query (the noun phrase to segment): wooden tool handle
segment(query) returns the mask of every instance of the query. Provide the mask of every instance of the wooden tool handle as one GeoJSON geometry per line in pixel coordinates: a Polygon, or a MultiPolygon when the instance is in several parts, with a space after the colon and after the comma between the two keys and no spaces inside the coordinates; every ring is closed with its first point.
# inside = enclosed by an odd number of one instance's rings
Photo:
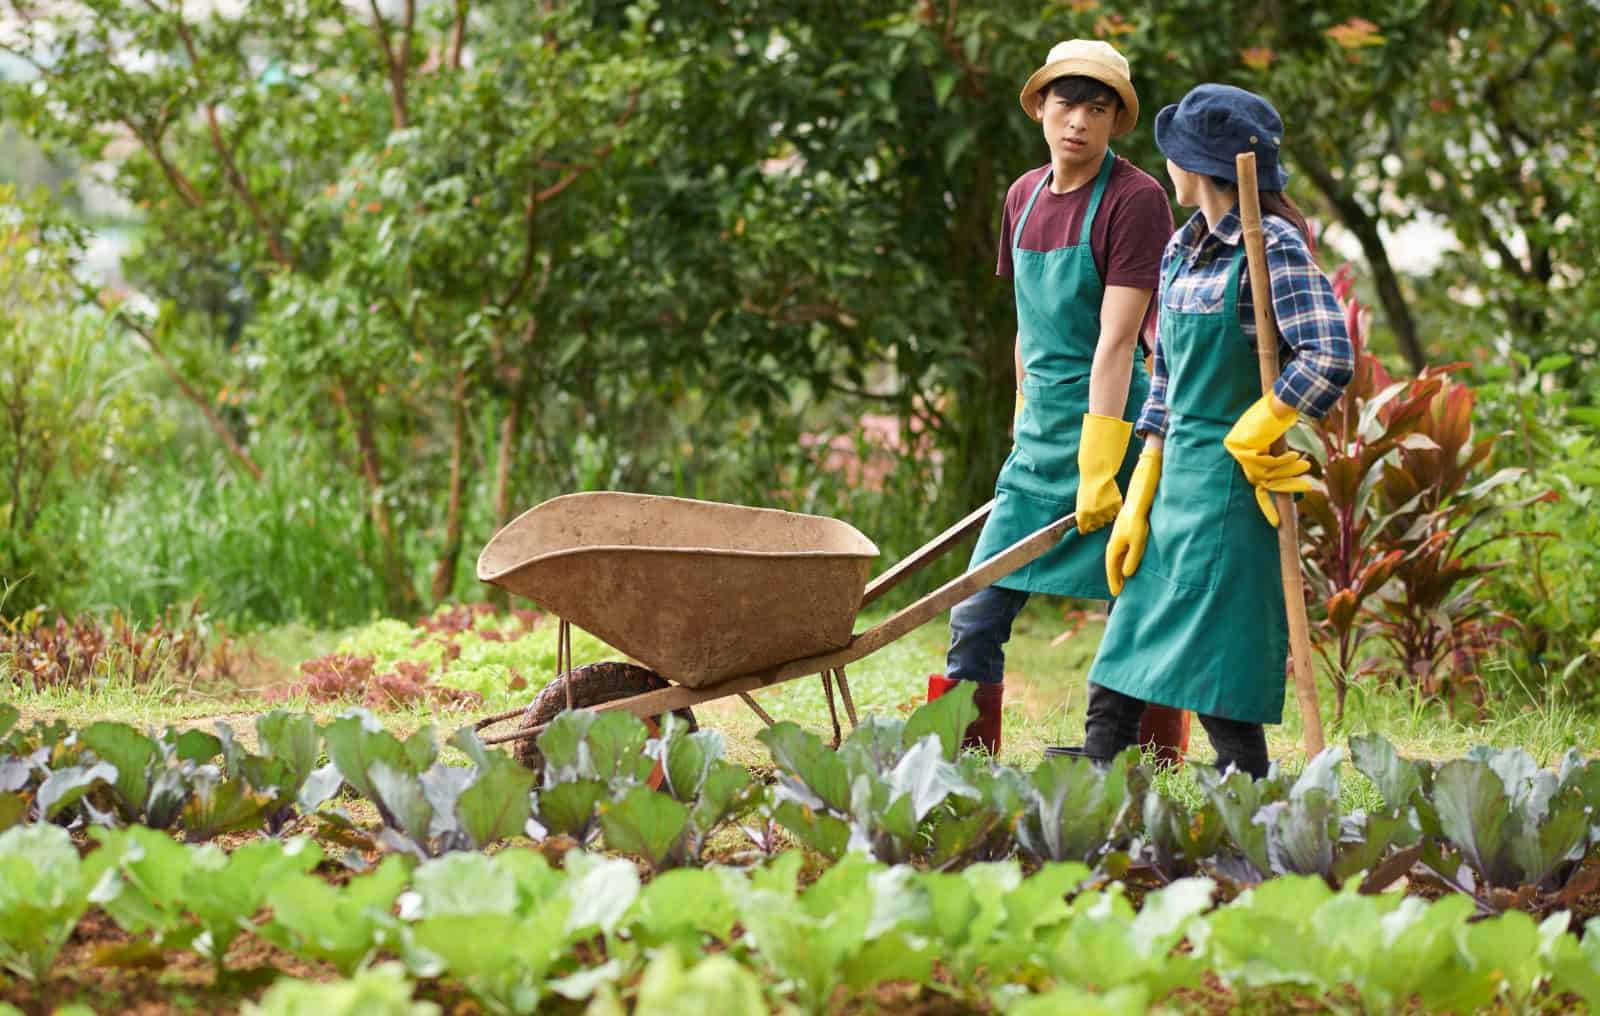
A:
{"type": "MultiPolygon", "coordinates": [[[[1280,522],[1277,530],[1281,573],[1290,638],[1290,651],[1297,696],[1304,728],[1304,746],[1307,757],[1313,757],[1325,747],[1311,653],[1309,626],[1305,607],[1297,532],[1297,517],[1293,496],[1287,493],[1274,494],[1280,522]]],[[[1263,395],[1270,395],[1279,373],[1278,332],[1274,321],[1269,272],[1266,260],[1254,153],[1248,152],[1236,156],[1239,201],[1257,337],[1258,364],[1263,395]]],[[[1276,453],[1285,450],[1282,438],[1272,448],[1276,453]]]]}

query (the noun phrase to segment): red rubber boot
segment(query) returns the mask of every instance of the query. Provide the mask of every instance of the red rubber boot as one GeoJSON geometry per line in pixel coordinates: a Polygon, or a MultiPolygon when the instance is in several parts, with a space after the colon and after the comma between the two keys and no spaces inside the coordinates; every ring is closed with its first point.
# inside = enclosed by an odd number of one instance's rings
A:
{"type": "Polygon", "coordinates": [[[1191,714],[1187,711],[1154,704],[1150,704],[1145,709],[1141,719],[1139,735],[1139,743],[1153,751],[1158,763],[1168,766],[1181,767],[1189,744],[1191,714]]]}
{"type": "MultiPolygon", "coordinates": [[[[967,727],[962,740],[962,748],[979,747],[994,756],[998,756],[1001,742],[1003,683],[975,683],[973,701],[978,710],[978,717],[967,727]]],[[[928,678],[927,701],[932,702],[961,683],[939,674],[931,674],[928,678]]]]}

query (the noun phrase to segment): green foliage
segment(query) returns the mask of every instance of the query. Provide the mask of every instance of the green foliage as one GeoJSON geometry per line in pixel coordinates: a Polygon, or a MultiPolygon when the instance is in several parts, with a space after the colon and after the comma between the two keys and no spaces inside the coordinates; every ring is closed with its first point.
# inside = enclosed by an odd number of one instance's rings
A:
{"type": "MultiPolygon", "coordinates": [[[[9,530],[0,576],[35,575],[12,602],[116,604],[144,618],[197,593],[221,616],[259,624],[297,616],[347,624],[479,592],[462,562],[515,508],[558,492],[612,486],[801,508],[851,518],[896,554],[985,495],[1004,450],[1014,331],[1009,290],[991,274],[1005,185],[1044,156],[1038,130],[1009,99],[1051,38],[1110,38],[1129,56],[1146,115],[1117,151],[1155,170],[1150,114],[1202,79],[1264,90],[1285,114],[1295,196],[1340,222],[1364,247],[1392,334],[1419,366],[1425,341],[1492,361],[1525,350],[1588,409],[1595,345],[1595,22],[1584,4],[1290,2],[1220,8],[1200,0],[1136,5],[864,2],[459,4],[427,0],[399,13],[324,0],[274,0],[217,10],[79,0],[6,24],[0,43],[37,76],[0,87],[5,120],[63,160],[97,161],[113,137],[131,145],[110,183],[141,218],[122,272],[147,299],[116,311],[126,333],[107,329],[103,312],[28,314],[28,341],[75,352],[18,361],[78,379],[68,416],[97,426],[52,427],[51,489],[25,543],[9,530]],[[1387,262],[1383,236],[1427,210],[1460,242],[1430,279],[1411,281],[1387,262]],[[864,460],[871,445],[904,463],[867,479],[836,462],[835,438],[864,460]],[[160,355],[163,372],[121,373],[133,333],[160,355]],[[1448,301],[1447,333],[1412,319],[1448,301]],[[223,436],[240,450],[202,450],[223,436]]],[[[1396,629],[1407,667],[1439,648],[1396,629]]],[[[1413,586],[1399,630],[1432,608],[1413,586]]],[[[1362,567],[1337,589],[1359,591],[1374,560],[1351,556],[1362,567]]],[[[33,442],[63,380],[29,418],[33,442]]]]}
{"type": "Polygon", "coordinates": [[[249,1016],[435,1016],[442,1011],[436,1003],[412,1000],[414,985],[406,978],[401,964],[388,962],[359,971],[345,981],[320,982],[286,978],[275,981],[258,1003],[246,1002],[241,1010],[249,1016]]]}
{"type": "Polygon", "coordinates": [[[87,907],[95,873],[85,869],[65,830],[55,826],[39,824],[15,827],[0,834],[0,962],[13,973],[35,983],[43,979],[53,959],[87,907]]]}
{"type": "Polygon", "coordinates": [[[1357,998],[1363,1012],[1383,1012],[1418,1003],[1429,1011],[1472,1011],[1492,1005],[1523,1011],[1545,990],[1595,998],[1600,968],[1593,921],[1582,938],[1567,934],[1569,915],[1559,910],[1540,922],[1518,911],[1476,920],[1470,898],[1334,891],[1319,877],[1288,876],[1267,881],[1214,908],[1212,881],[1186,878],[1146,895],[1136,910],[1122,885],[1083,889],[1090,870],[1079,863],[1045,864],[1026,876],[1016,860],[944,873],[881,864],[855,854],[800,887],[801,854],[792,852],[750,869],[722,866],[666,872],[643,887],[633,863],[570,850],[557,870],[538,852],[517,847],[492,854],[456,853],[412,867],[398,856],[338,887],[310,873],[319,851],[302,841],[259,840],[226,855],[215,847],[188,847],[146,828],[109,832],[82,862],[63,829],[40,825],[0,834],[0,946],[11,969],[40,980],[91,899],[139,941],[119,950],[122,962],[150,962],[164,950],[194,949],[224,971],[221,958],[232,935],[253,932],[302,958],[329,960],[347,979],[317,987],[283,978],[262,998],[262,1011],[409,1012],[416,979],[450,978],[490,1012],[527,1013],[555,1004],[553,995],[591,1004],[593,1012],[679,1010],[691,1001],[731,1012],[815,1010],[909,984],[936,991],[961,1007],[1033,1012],[1070,999],[1093,1012],[1158,1002],[1210,972],[1247,1005],[1253,992],[1274,992],[1342,1008],[1357,998]],[[380,949],[401,961],[374,969],[365,964],[380,949]]]}
{"type": "Polygon", "coordinates": [[[1487,473],[1499,434],[1480,436],[1473,426],[1474,390],[1448,376],[1453,367],[1429,368],[1410,380],[1396,380],[1366,347],[1363,307],[1350,297],[1350,275],[1341,271],[1335,289],[1346,302],[1346,318],[1356,355],[1356,374],[1336,405],[1302,438],[1320,485],[1302,500],[1311,590],[1321,609],[1318,623],[1327,635],[1320,648],[1334,678],[1338,721],[1352,680],[1372,671],[1425,697],[1439,696],[1452,706],[1463,692],[1482,704],[1481,661],[1512,622],[1508,614],[1482,595],[1490,574],[1504,564],[1489,555],[1508,534],[1490,527],[1501,515],[1547,498],[1543,492],[1508,504],[1504,492],[1524,475],[1519,467],[1487,473]],[[1362,657],[1362,642],[1375,634],[1390,652],[1362,657]]]}
{"type": "MultiPolygon", "coordinates": [[[[924,838],[944,814],[947,801],[979,798],[979,793],[953,761],[959,748],[960,734],[975,715],[969,688],[920,707],[907,721],[886,717],[867,717],[833,753],[814,735],[785,720],[758,734],[784,773],[773,796],[773,816],[809,846],[836,860],[847,850],[860,850],[879,860],[902,862],[925,850],[934,841],[924,838]]],[[[944,842],[939,849],[948,854],[957,852],[944,842]]]]}
{"type": "Polygon", "coordinates": [[[1138,765],[1139,751],[1132,747],[1103,767],[1086,758],[1055,756],[1046,759],[1031,775],[1032,791],[1029,806],[1017,835],[1022,847],[1032,855],[1046,860],[1098,863],[1107,852],[1128,846],[1149,785],[1149,774],[1138,765]]]}
{"type": "Polygon", "coordinates": [[[97,309],[81,307],[73,271],[83,243],[81,234],[54,221],[42,198],[20,199],[11,186],[0,186],[0,355],[0,462],[6,463],[0,493],[0,612],[14,614],[40,602],[69,607],[63,597],[89,565],[83,538],[84,518],[94,518],[101,503],[114,494],[143,444],[147,408],[130,382],[131,358],[97,309]]]}
{"type": "Polygon", "coordinates": [[[1600,658],[1600,597],[1594,586],[1600,572],[1600,535],[1595,532],[1594,491],[1600,487],[1600,413],[1591,407],[1572,405],[1577,392],[1560,387],[1559,369],[1570,364],[1570,356],[1549,357],[1538,362],[1516,352],[1507,362],[1479,368],[1486,380],[1478,407],[1484,421],[1509,435],[1499,446],[1499,459],[1535,464],[1508,494],[1514,505],[1502,523],[1519,552],[1519,568],[1490,571],[1486,596],[1520,621],[1514,632],[1518,651],[1488,675],[1503,695],[1514,700],[1528,698],[1540,709],[1557,700],[1586,701],[1597,693],[1595,660],[1600,658]]]}
{"type": "MultiPolygon", "coordinates": [[[[243,629],[300,620],[333,628],[369,622],[388,606],[381,571],[382,548],[370,522],[359,488],[312,434],[265,423],[251,445],[267,472],[260,483],[232,470],[208,446],[209,437],[194,426],[175,436],[161,454],[141,459],[137,473],[126,478],[118,497],[89,517],[92,524],[78,536],[98,565],[74,578],[75,596],[90,605],[114,604],[135,618],[159,618],[169,604],[200,601],[209,613],[243,629]]],[[[168,403],[163,408],[163,419],[180,412],[168,403]]],[[[426,552],[411,540],[412,553],[426,552]]]]}
{"type": "Polygon", "coordinates": [[[409,878],[407,859],[397,854],[384,858],[372,872],[354,877],[342,886],[331,885],[314,875],[298,872],[285,875],[274,883],[272,891],[272,918],[258,929],[258,934],[287,949],[331,963],[347,976],[372,955],[378,945],[377,930],[388,918],[389,908],[409,878]]]}

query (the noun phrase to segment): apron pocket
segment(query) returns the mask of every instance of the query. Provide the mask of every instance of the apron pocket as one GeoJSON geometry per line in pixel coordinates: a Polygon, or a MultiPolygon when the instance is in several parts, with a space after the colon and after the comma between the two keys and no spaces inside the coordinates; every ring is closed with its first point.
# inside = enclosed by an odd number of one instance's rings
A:
{"type": "Polygon", "coordinates": [[[1230,458],[1225,464],[1179,460],[1165,463],[1150,514],[1150,535],[1142,568],[1149,568],[1175,586],[1210,592],[1217,587],[1223,544],[1232,508],[1231,486],[1236,468],[1230,458]]]}
{"type": "Polygon", "coordinates": [[[1077,455],[1083,415],[1087,410],[1087,382],[1073,382],[1051,385],[1024,382],[1025,403],[1017,424],[1013,457],[1002,471],[998,483],[1037,497],[1072,501],[1077,488],[1077,455]]]}

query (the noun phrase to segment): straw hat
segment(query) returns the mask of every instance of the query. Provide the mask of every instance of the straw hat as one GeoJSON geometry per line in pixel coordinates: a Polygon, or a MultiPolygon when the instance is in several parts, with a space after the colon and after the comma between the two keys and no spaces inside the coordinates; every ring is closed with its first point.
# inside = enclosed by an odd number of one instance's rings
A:
{"type": "Polygon", "coordinates": [[[1111,44],[1098,40],[1074,39],[1058,43],[1050,50],[1044,65],[1033,73],[1020,93],[1020,103],[1031,118],[1038,122],[1037,93],[1053,80],[1067,76],[1084,76],[1100,81],[1116,91],[1124,103],[1111,132],[1113,136],[1120,136],[1132,130],[1138,121],[1139,101],[1131,82],[1128,61],[1111,44]]]}

